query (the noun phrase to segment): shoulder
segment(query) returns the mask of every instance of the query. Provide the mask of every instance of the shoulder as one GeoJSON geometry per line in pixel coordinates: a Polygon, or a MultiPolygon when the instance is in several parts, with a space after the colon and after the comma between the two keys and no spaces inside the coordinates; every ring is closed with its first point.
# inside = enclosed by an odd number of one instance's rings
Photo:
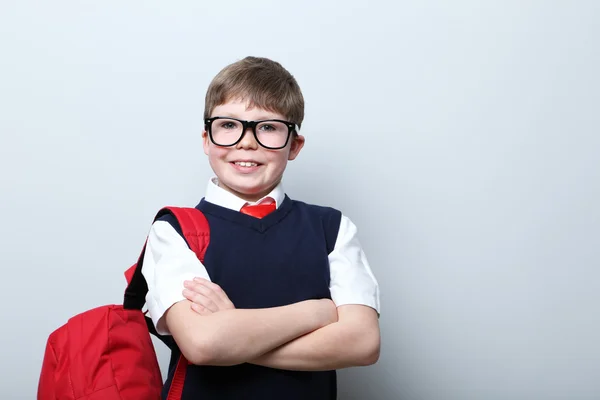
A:
{"type": "Polygon", "coordinates": [[[329,230],[338,232],[338,239],[343,238],[353,238],[357,236],[358,230],[357,226],[350,218],[340,210],[335,207],[312,204],[297,200],[292,200],[293,206],[299,209],[309,215],[316,217],[321,220],[326,229],[329,228],[329,230]]]}
{"type": "Polygon", "coordinates": [[[340,219],[342,216],[342,212],[334,207],[312,204],[298,200],[291,200],[292,207],[302,212],[310,214],[315,216],[329,218],[335,218],[340,219]]]}
{"type": "Polygon", "coordinates": [[[325,206],[312,204],[297,200],[292,200],[292,208],[298,211],[302,220],[318,228],[318,230],[324,233],[324,237],[328,252],[329,254],[333,250],[338,240],[340,229],[344,223],[345,218],[340,210],[330,206],[325,206]]]}
{"type": "Polygon", "coordinates": [[[328,206],[313,204],[298,200],[290,200],[292,204],[292,208],[303,214],[302,216],[311,219],[315,219],[321,221],[321,222],[327,230],[336,231],[336,233],[340,226],[342,225],[349,219],[340,210],[331,206],[328,206]]]}
{"type": "Polygon", "coordinates": [[[157,212],[152,226],[168,225],[183,237],[185,233],[202,231],[206,231],[206,218],[204,213],[197,207],[172,207],[164,207],[157,212]]]}

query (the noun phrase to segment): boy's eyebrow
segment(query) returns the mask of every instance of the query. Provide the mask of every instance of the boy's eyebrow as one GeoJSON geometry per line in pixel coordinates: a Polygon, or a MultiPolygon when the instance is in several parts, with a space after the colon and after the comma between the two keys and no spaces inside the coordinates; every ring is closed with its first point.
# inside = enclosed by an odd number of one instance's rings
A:
{"type": "MultiPolygon", "coordinates": [[[[270,115],[270,116],[259,114],[259,117],[252,119],[257,121],[260,120],[272,120],[276,119],[281,120],[281,119],[285,120],[286,119],[279,115],[270,115]]],[[[233,112],[223,112],[225,113],[220,113],[217,115],[212,116],[215,117],[227,117],[242,120],[248,120],[246,119],[241,117],[237,114],[233,112]]]]}

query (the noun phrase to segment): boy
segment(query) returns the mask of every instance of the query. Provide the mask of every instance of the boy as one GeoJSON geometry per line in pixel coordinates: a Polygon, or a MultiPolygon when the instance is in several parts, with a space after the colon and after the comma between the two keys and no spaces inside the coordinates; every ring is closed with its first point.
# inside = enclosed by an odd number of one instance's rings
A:
{"type": "Polygon", "coordinates": [[[304,117],[304,100],[297,82],[279,63],[263,58],[248,57],[223,69],[210,84],[206,96],[203,147],[215,176],[208,184],[206,195],[197,206],[207,218],[210,228],[210,241],[203,265],[188,247],[176,222],[169,217],[156,221],[150,230],[142,271],[148,285],[147,308],[158,332],[174,338],[171,362],[163,394],[164,399],[171,385],[177,362],[182,355],[188,361],[182,399],[289,399],[315,400],[336,398],[336,369],[374,364],[379,357],[379,288],[356,236],[356,226],[337,210],[292,200],[285,194],[281,182],[288,161],[297,158],[306,140],[298,132],[304,117]]]}

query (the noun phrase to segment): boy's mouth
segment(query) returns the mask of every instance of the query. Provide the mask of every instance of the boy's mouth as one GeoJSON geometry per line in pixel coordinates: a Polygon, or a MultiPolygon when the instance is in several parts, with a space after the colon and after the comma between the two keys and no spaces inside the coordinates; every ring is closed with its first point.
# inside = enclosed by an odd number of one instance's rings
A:
{"type": "Polygon", "coordinates": [[[245,160],[241,161],[234,161],[230,162],[230,163],[234,169],[241,173],[246,174],[254,173],[254,172],[258,171],[262,164],[252,160],[245,160]]]}
{"type": "Polygon", "coordinates": [[[253,161],[236,161],[232,163],[238,166],[245,167],[255,167],[260,165],[262,165],[258,163],[253,161]]]}

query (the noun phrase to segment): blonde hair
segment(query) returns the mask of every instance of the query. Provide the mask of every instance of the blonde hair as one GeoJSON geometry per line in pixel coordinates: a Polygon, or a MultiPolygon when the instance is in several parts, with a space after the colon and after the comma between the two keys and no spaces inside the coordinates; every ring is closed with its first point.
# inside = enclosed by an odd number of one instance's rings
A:
{"type": "Polygon", "coordinates": [[[204,118],[210,118],[215,107],[223,104],[233,99],[240,99],[248,102],[250,107],[256,107],[261,108],[284,115],[289,121],[295,123],[300,127],[304,117],[304,99],[298,83],[292,75],[279,63],[266,58],[252,57],[248,57],[227,66],[218,73],[208,87],[205,99],[205,105],[204,118]]]}

